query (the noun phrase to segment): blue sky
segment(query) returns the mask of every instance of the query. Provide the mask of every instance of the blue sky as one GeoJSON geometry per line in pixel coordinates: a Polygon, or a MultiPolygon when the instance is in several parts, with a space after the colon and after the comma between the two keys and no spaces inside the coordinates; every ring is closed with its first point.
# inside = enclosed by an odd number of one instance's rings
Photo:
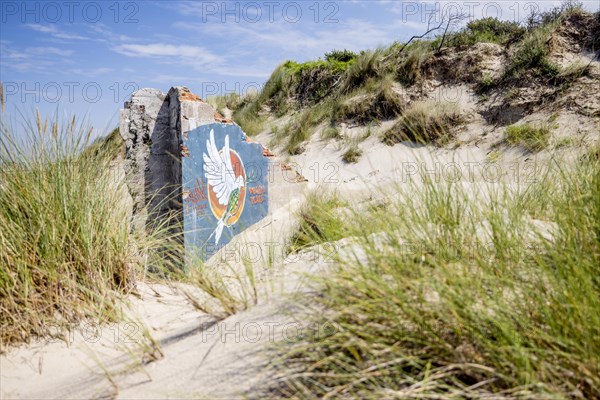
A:
{"type": "MultiPolygon", "coordinates": [[[[166,91],[173,85],[184,85],[203,96],[260,87],[279,63],[287,59],[302,61],[315,59],[332,49],[362,50],[388,44],[395,40],[406,40],[412,35],[426,30],[428,16],[434,11],[437,15],[460,8],[478,18],[488,15],[514,20],[523,18],[532,6],[548,9],[560,1],[533,2],[529,1],[451,1],[429,2],[385,1],[187,1],[26,1],[1,1],[0,50],[0,80],[5,84],[6,117],[38,108],[43,114],[86,115],[98,134],[118,125],[118,109],[135,88],[154,87],[166,91]]],[[[585,9],[599,10],[599,0],[585,1],[585,9]]]]}

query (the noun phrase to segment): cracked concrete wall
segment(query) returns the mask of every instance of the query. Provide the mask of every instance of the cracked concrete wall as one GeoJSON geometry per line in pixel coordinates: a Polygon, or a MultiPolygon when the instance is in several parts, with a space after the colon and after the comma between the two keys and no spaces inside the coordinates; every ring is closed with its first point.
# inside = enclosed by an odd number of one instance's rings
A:
{"type": "Polygon", "coordinates": [[[131,99],[126,102],[120,114],[120,133],[125,142],[126,150],[124,168],[128,178],[128,185],[133,201],[132,229],[144,233],[150,224],[161,222],[170,217],[170,227],[173,232],[180,232],[182,199],[181,194],[181,167],[182,135],[199,126],[216,122],[224,122],[223,118],[213,108],[185,87],[172,87],[166,95],[158,89],[141,89],[132,94],[131,99]]]}

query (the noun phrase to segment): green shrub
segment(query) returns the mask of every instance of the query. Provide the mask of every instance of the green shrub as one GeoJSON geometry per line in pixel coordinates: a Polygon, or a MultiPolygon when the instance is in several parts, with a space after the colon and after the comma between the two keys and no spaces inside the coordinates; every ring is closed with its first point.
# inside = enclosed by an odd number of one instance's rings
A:
{"type": "Polygon", "coordinates": [[[505,140],[510,145],[519,145],[532,152],[539,151],[547,147],[549,142],[550,132],[550,128],[545,125],[536,126],[529,124],[523,124],[521,125],[514,125],[507,127],[505,140]]]}
{"type": "Polygon", "coordinates": [[[343,50],[332,50],[331,52],[325,53],[325,60],[329,62],[339,61],[340,62],[348,62],[354,60],[359,56],[357,54],[351,51],[345,49],[343,50]]]}
{"type": "Polygon", "coordinates": [[[549,61],[548,57],[549,53],[549,47],[548,43],[551,33],[551,27],[543,27],[530,32],[523,40],[511,58],[510,63],[505,73],[505,78],[509,77],[520,78],[524,72],[530,72],[537,76],[551,78],[557,76],[560,72],[559,67],[549,61]]]}
{"type": "MultiPolygon", "coordinates": [[[[459,32],[452,34],[447,37],[446,44],[451,47],[462,46],[471,46],[477,43],[496,43],[501,44],[510,41],[515,41],[520,39],[524,35],[526,30],[516,22],[506,21],[501,21],[496,18],[489,17],[469,22],[465,28],[459,32]]],[[[433,41],[433,46],[439,45],[440,37],[433,41]]]]}
{"type": "Polygon", "coordinates": [[[341,63],[336,61],[334,64],[322,61],[318,62],[312,63],[297,64],[301,66],[295,71],[291,83],[290,96],[294,101],[296,106],[309,106],[317,103],[331,93],[333,87],[350,63],[341,63]]]}
{"type": "Polygon", "coordinates": [[[283,64],[284,68],[288,70],[292,75],[297,75],[303,72],[318,69],[324,69],[329,71],[332,73],[342,73],[347,70],[352,63],[353,63],[354,59],[351,59],[347,61],[342,61],[334,59],[330,61],[322,60],[312,61],[301,63],[293,61],[287,61],[283,64]]]}
{"type": "Polygon", "coordinates": [[[570,17],[573,13],[582,11],[582,2],[575,0],[563,0],[559,6],[554,7],[547,11],[539,11],[533,8],[527,19],[527,26],[529,30],[531,30],[550,25],[555,24],[566,18],[570,17]]]}
{"type": "Polygon", "coordinates": [[[496,18],[490,17],[471,21],[467,25],[467,30],[475,35],[479,35],[483,37],[489,36],[494,42],[499,43],[503,41],[506,37],[522,35],[524,32],[524,28],[520,26],[517,22],[509,21],[501,21],[496,18]]]}

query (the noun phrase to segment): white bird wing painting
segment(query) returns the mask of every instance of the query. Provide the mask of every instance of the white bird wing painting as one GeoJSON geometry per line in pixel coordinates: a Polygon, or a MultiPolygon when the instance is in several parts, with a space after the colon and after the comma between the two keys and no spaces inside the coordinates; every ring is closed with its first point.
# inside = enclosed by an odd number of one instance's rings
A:
{"type": "Polygon", "coordinates": [[[203,153],[205,175],[208,183],[213,189],[220,204],[226,206],[228,203],[231,192],[235,189],[235,175],[232,164],[229,146],[229,135],[225,135],[225,142],[221,155],[217,149],[214,137],[214,130],[210,130],[210,138],[206,143],[207,153],[203,153]]]}
{"type": "Polygon", "coordinates": [[[231,156],[229,145],[229,135],[225,135],[225,144],[220,154],[217,149],[214,137],[214,130],[210,130],[210,138],[206,143],[207,153],[203,154],[205,174],[208,183],[213,189],[220,205],[225,206],[225,210],[217,223],[215,230],[211,236],[215,234],[215,245],[219,242],[224,227],[228,219],[237,207],[239,201],[240,187],[244,186],[243,178],[239,177],[236,179],[234,170],[232,165],[231,156]]]}

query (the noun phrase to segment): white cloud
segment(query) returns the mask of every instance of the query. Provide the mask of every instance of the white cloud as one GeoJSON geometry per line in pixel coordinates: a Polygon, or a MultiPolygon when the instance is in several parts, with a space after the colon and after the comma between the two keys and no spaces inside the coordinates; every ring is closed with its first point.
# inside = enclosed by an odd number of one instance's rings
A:
{"type": "Polygon", "coordinates": [[[108,43],[117,42],[121,42],[132,41],[136,40],[133,37],[122,34],[118,34],[112,31],[109,27],[104,24],[99,22],[100,23],[89,24],[85,27],[90,30],[94,36],[94,40],[101,42],[110,42],[108,43]]]}
{"type": "Polygon", "coordinates": [[[126,43],[112,48],[114,51],[129,57],[140,58],[153,58],[160,62],[168,64],[176,64],[200,70],[214,70],[222,62],[222,58],[216,55],[209,50],[199,46],[181,45],[177,45],[165,43],[160,43],[140,44],[126,43]]]}
{"type": "Polygon", "coordinates": [[[84,69],[80,68],[70,69],[69,72],[74,74],[92,78],[96,77],[100,75],[106,74],[115,71],[111,68],[103,67],[96,67],[98,68],[84,69]]]}
{"type": "Polygon", "coordinates": [[[51,56],[62,56],[66,57],[71,56],[74,52],[70,50],[61,49],[53,47],[33,47],[25,49],[25,53],[28,54],[40,56],[48,55],[51,56]]]}
{"type": "Polygon", "coordinates": [[[214,57],[210,52],[203,48],[194,46],[182,45],[176,45],[160,43],[156,43],[152,44],[124,44],[117,47],[118,51],[126,55],[141,57],[154,57],[158,56],[163,57],[177,56],[182,57],[207,57],[212,58],[214,57]]]}
{"type": "Polygon", "coordinates": [[[55,38],[69,40],[87,40],[90,38],[80,35],[76,34],[68,33],[61,31],[55,26],[51,25],[31,24],[26,24],[25,26],[30,29],[39,32],[48,34],[55,38]]]}
{"type": "Polygon", "coordinates": [[[298,52],[306,54],[320,54],[334,48],[347,48],[358,50],[369,48],[389,43],[398,37],[398,25],[389,25],[383,26],[356,19],[348,19],[343,23],[323,25],[321,30],[308,29],[300,24],[293,24],[282,22],[255,24],[215,24],[208,26],[206,24],[178,22],[174,24],[175,28],[196,32],[203,35],[210,35],[216,37],[227,37],[229,42],[238,48],[254,49],[258,52],[266,53],[265,48],[274,49],[273,54],[281,54],[281,48],[289,52],[298,52]]]}
{"type": "Polygon", "coordinates": [[[10,42],[2,42],[0,45],[0,51],[2,55],[0,62],[3,68],[14,70],[21,72],[45,72],[51,67],[55,68],[60,64],[67,64],[71,63],[70,56],[74,53],[72,50],[62,49],[55,47],[13,47],[10,42]]]}
{"type": "Polygon", "coordinates": [[[26,24],[26,28],[27,27],[33,30],[44,33],[52,33],[56,32],[56,28],[53,26],[48,26],[36,24],[26,24]]]}
{"type": "Polygon", "coordinates": [[[173,75],[165,74],[158,74],[148,78],[149,82],[170,86],[183,85],[187,85],[190,83],[200,83],[204,81],[196,76],[173,75]]]}

